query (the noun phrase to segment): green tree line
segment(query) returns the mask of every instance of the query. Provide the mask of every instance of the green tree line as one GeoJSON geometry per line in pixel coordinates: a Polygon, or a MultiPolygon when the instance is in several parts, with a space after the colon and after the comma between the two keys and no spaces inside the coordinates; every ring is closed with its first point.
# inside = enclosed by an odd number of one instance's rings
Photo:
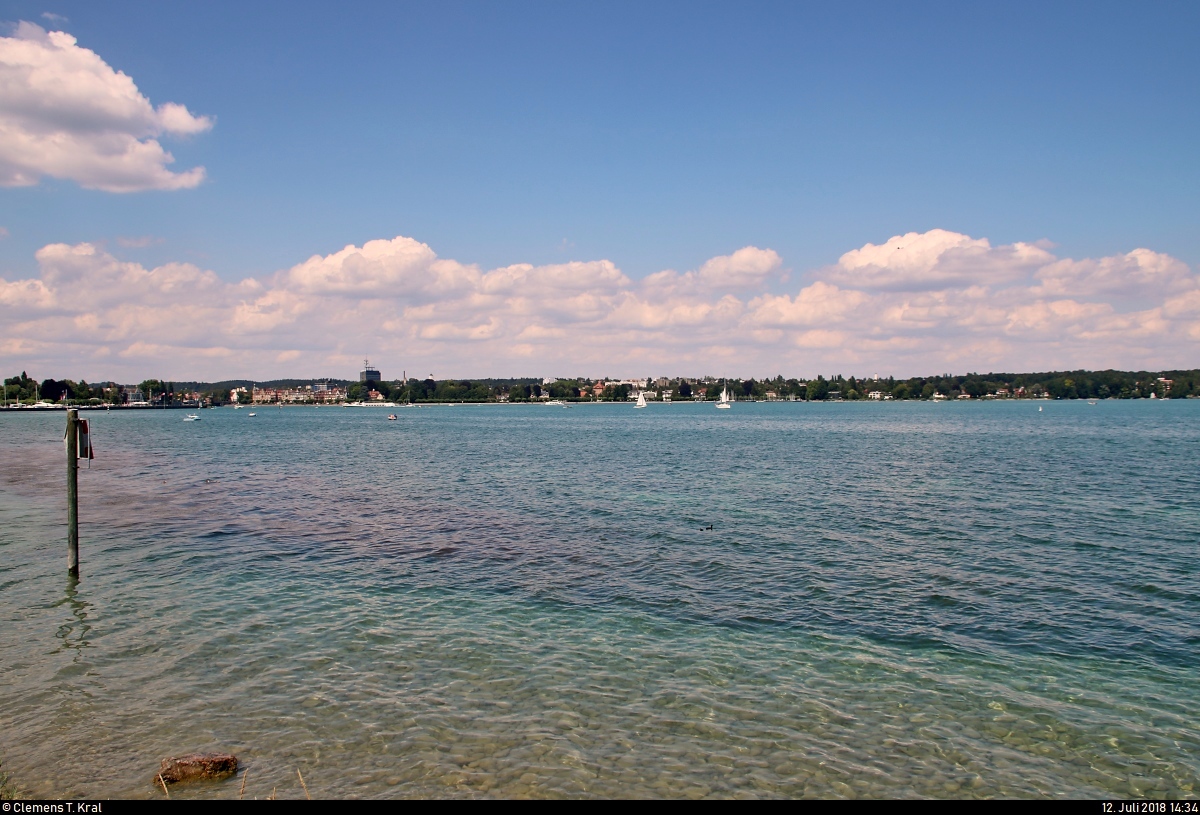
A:
{"type": "MultiPolygon", "coordinates": [[[[1116,399],[1200,397],[1200,369],[1155,372],[1093,371],[943,375],[902,379],[860,379],[839,375],[803,380],[779,375],[773,378],[720,380],[672,379],[651,389],[673,391],[676,399],[689,399],[701,394],[704,400],[714,401],[726,387],[734,398],[759,400],[771,398],[815,401],[868,399],[873,392],[900,400],[944,398],[1003,396],[1010,398],[1116,399]]],[[[441,402],[534,401],[544,398],[571,400],[593,399],[595,381],[579,378],[542,385],[539,380],[410,380],[406,382],[348,383],[347,398],[351,401],[367,400],[373,388],[388,402],[441,402]]],[[[90,384],[84,380],[48,379],[38,382],[24,373],[4,380],[6,402],[31,404],[38,400],[79,405],[122,404],[126,399],[125,389],[113,382],[90,384]]],[[[150,403],[171,402],[194,390],[217,405],[229,401],[229,382],[217,386],[195,382],[181,384],[149,378],[136,386],[150,403]]],[[[628,384],[606,384],[598,399],[624,402],[636,395],[636,389],[628,384]]]]}
{"type": "Polygon", "coordinates": [[[67,379],[62,380],[48,379],[39,382],[31,378],[23,371],[19,376],[9,377],[4,380],[4,401],[10,404],[14,403],[33,404],[37,401],[45,401],[78,405],[113,403],[120,398],[121,390],[120,386],[113,383],[90,384],[83,380],[75,381],[67,379]]]}

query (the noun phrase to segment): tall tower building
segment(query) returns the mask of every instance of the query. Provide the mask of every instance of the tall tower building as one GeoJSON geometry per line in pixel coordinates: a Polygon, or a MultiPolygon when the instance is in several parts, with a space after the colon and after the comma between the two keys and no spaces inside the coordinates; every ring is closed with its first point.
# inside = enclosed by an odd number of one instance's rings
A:
{"type": "Polygon", "coordinates": [[[380,372],[371,366],[368,360],[364,359],[364,370],[360,372],[360,383],[373,383],[382,381],[380,372]]]}

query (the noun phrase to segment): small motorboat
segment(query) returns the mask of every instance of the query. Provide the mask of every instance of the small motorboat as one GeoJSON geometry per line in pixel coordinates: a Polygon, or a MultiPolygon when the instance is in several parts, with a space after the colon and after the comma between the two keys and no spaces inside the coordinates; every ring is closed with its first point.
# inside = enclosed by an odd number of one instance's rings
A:
{"type": "Polygon", "coordinates": [[[248,415],[248,417],[255,417],[256,415],[256,413],[254,412],[250,412],[248,415]]]}
{"type": "Polygon", "coordinates": [[[390,414],[386,417],[388,421],[396,421],[398,418],[396,414],[390,414]]]}
{"type": "Polygon", "coordinates": [[[191,413],[193,414],[188,414],[184,417],[183,421],[188,422],[200,421],[201,417],[197,414],[191,413]]]}

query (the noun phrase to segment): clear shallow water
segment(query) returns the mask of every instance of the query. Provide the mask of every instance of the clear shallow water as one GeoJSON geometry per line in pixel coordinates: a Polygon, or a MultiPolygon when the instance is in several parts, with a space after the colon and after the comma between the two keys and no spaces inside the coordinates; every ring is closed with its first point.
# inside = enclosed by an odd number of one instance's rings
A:
{"type": "MultiPolygon", "coordinates": [[[[82,581],[73,586],[66,574],[61,414],[0,413],[0,760],[32,795],[150,796],[159,758],[195,750],[234,750],[248,769],[246,797],[301,796],[297,767],[315,796],[857,796],[1195,797],[1200,765],[1198,650],[1200,643],[1200,401],[1008,404],[743,404],[719,413],[711,405],[434,407],[400,411],[397,423],[376,409],[206,410],[200,423],[183,423],[181,411],[91,413],[99,458],[80,475],[82,581]]],[[[172,791],[175,797],[236,797],[242,778],[172,791]]]]}

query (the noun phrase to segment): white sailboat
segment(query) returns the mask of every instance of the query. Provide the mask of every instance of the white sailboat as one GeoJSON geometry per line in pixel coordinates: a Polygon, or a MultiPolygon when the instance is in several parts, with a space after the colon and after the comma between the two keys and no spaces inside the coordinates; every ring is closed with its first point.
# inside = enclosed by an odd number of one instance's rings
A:
{"type": "Polygon", "coordinates": [[[723,385],[723,389],[716,406],[719,409],[731,409],[731,402],[728,391],[726,386],[723,385]]]}
{"type": "Polygon", "coordinates": [[[634,408],[643,408],[647,407],[647,403],[645,397],[644,392],[639,391],[637,401],[634,408]]]}

